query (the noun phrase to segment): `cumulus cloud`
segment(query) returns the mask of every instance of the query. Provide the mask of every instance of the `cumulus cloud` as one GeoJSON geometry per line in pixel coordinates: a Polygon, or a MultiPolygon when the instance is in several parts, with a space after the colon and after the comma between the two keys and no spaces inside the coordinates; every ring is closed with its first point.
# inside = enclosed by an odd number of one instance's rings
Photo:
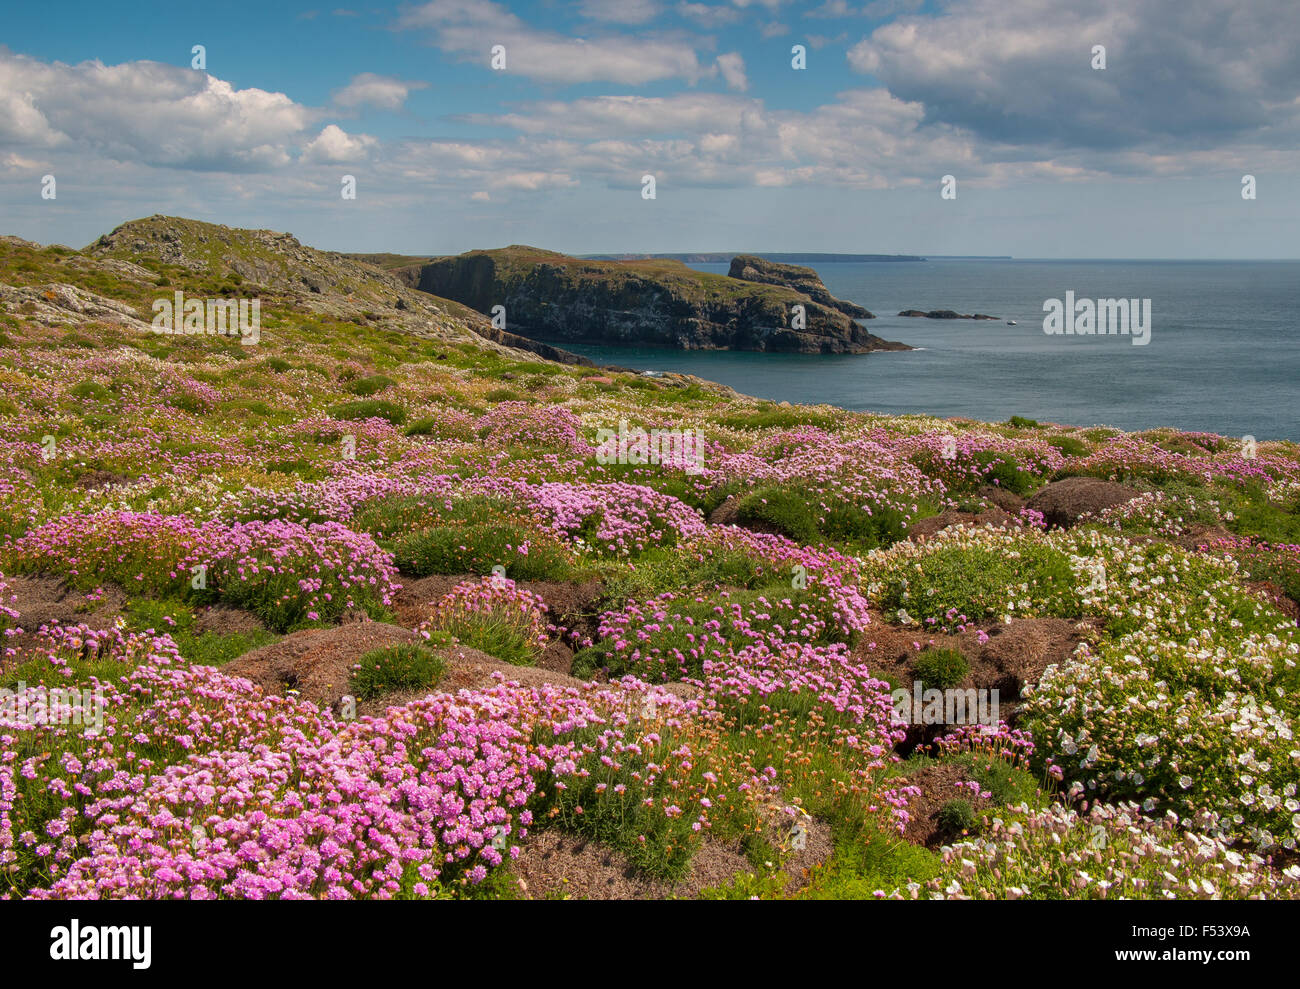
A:
{"type": "Polygon", "coordinates": [[[924,103],[929,118],[966,128],[985,139],[1034,146],[1093,148],[1105,151],[1156,146],[1165,151],[1219,146],[1269,132],[1295,145],[1300,117],[1295,85],[1300,73],[1300,23],[1293,0],[1261,0],[1244,6],[1235,0],[1101,0],[1085,5],[1048,0],[956,0],[936,15],[904,17],[882,26],[850,50],[847,61],[855,69],[878,78],[899,98],[924,103]],[[1095,71],[1091,65],[1093,45],[1105,45],[1107,68],[1095,71]]]}
{"type": "Polygon", "coordinates": [[[355,76],[348,85],[334,94],[334,101],[339,107],[354,108],[366,105],[388,110],[400,110],[411,92],[427,88],[428,84],[421,81],[404,81],[397,78],[367,72],[355,76]]]}
{"type": "Polygon", "coordinates": [[[334,124],[329,124],[313,139],[304,146],[302,153],[303,160],[325,163],[346,163],[364,160],[379,143],[377,139],[368,135],[350,135],[334,124]]]}
{"type": "Polygon", "coordinates": [[[720,55],[716,58],[716,63],[729,89],[742,92],[748,89],[749,84],[743,58],[739,53],[733,52],[720,55]]]}
{"type": "Polygon", "coordinates": [[[605,96],[569,101],[552,101],[530,104],[513,113],[497,115],[467,115],[456,119],[471,123],[495,127],[507,127],[525,134],[547,134],[570,138],[596,140],[618,135],[626,136],[735,131],[761,123],[762,105],[758,100],[722,94],[683,93],[667,97],[649,97],[633,95],[605,96]]]}
{"type": "Polygon", "coordinates": [[[709,4],[693,2],[682,2],[677,5],[676,10],[682,17],[691,19],[705,28],[715,28],[736,22],[740,18],[741,14],[736,8],[722,4],[709,4]]]}
{"type": "Polygon", "coordinates": [[[660,13],[660,6],[657,0],[581,0],[579,11],[583,17],[592,20],[626,24],[642,24],[652,19],[660,13]]]}
{"type": "Polygon", "coordinates": [[[240,89],[205,73],[154,62],[132,62],[109,66],[97,60],[70,65],[0,52],[0,141],[20,147],[64,148],[94,153],[115,160],[183,168],[237,171],[273,167],[289,162],[294,139],[316,118],[315,112],[284,95],[254,88],[240,89]]]}
{"type": "Polygon", "coordinates": [[[508,114],[457,118],[465,122],[515,130],[518,138],[465,144],[443,142],[409,151],[410,158],[442,170],[458,167],[481,185],[494,171],[543,169],[549,174],[594,178],[611,185],[625,184],[648,170],[679,185],[765,186],[810,184],[859,188],[879,188],[925,176],[945,174],[956,161],[968,166],[968,175],[991,174],[988,167],[976,165],[973,138],[947,125],[926,123],[924,106],[896,99],[882,89],[841,92],[833,101],[804,112],[768,109],[761,100],[732,94],[686,93],[668,97],[614,96],[527,104],[508,114]]]}
{"type": "Polygon", "coordinates": [[[846,0],[826,0],[819,6],[806,12],[803,16],[811,18],[844,18],[850,16],[854,13],[850,8],[846,0]]]}
{"type": "Polygon", "coordinates": [[[506,47],[506,71],[551,83],[572,84],[604,81],[638,86],[662,79],[683,79],[694,83],[707,73],[693,48],[693,39],[683,36],[636,36],[607,35],[588,39],[533,28],[500,4],[481,0],[434,0],[404,12],[397,22],[398,29],[431,31],[434,44],[442,51],[487,65],[494,45],[506,47]]]}

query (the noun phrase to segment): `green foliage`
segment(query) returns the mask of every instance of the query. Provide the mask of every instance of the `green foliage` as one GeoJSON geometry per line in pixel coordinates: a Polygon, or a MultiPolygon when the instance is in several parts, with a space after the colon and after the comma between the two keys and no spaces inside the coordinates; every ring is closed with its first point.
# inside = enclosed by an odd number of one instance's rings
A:
{"type": "Polygon", "coordinates": [[[966,835],[975,831],[980,823],[979,818],[970,802],[965,799],[957,798],[948,801],[941,806],[935,817],[941,832],[950,836],[966,835]]]}
{"type": "Polygon", "coordinates": [[[888,894],[896,890],[902,890],[910,883],[923,884],[939,874],[942,864],[939,857],[922,846],[909,843],[895,833],[879,832],[863,834],[848,832],[836,835],[835,852],[830,861],[814,871],[811,884],[798,895],[800,899],[852,900],[875,900],[880,892],[888,894]]]}
{"type": "Polygon", "coordinates": [[[100,402],[110,401],[114,396],[109,388],[92,381],[86,381],[74,386],[68,390],[68,395],[79,398],[85,398],[100,402]]]}
{"type": "Polygon", "coordinates": [[[950,648],[930,648],[921,653],[914,665],[915,673],[925,689],[946,690],[955,687],[965,679],[969,672],[969,663],[960,651],[950,648]]]}
{"type": "Polygon", "coordinates": [[[1038,475],[1023,469],[1012,454],[990,450],[977,452],[972,459],[979,469],[980,483],[996,483],[999,487],[1019,495],[1027,495],[1039,485],[1041,479],[1038,475]]]}
{"type": "Polygon", "coordinates": [[[271,461],[265,465],[265,469],[269,472],[292,475],[308,481],[318,480],[327,476],[327,470],[304,460],[295,458],[271,461]]]}
{"type": "Polygon", "coordinates": [[[463,645],[478,650],[503,661],[519,666],[533,666],[541,655],[544,647],[531,637],[528,621],[513,609],[508,613],[499,608],[484,612],[460,611],[436,615],[434,620],[439,630],[452,636],[463,645]]]}
{"type": "Polygon", "coordinates": [[[1022,803],[1035,807],[1044,806],[1048,800],[1048,795],[1044,793],[1037,778],[1024,767],[990,753],[977,750],[946,757],[943,761],[956,763],[966,769],[971,779],[980,784],[981,789],[991,794],[989,799],[998,806],[1018,805],[1022,803]]]}
{"type": "Polygon", "coordinates": [[[423,417],[413,422],[405,431],[405,435],[409,437],[437,434],[439,421],[436,417],[423,417]]]}
{"type": "Polygon", "coordinates": [[[790,878],[783,872],[739,872],[729,882],[706,888],[700,891],[698,898],[702,900],[773,900],[782,898],[783,891],[790,878]]]}
{"type": "Polygon", "coordinates": [[[1018,415],[1014,415],[1007,421],[1007,425],[1016,429],[1022,429],[1037,428],[1040,424],[1035,420],[1027,418],[1018,415]]]}
{"type": "Polygon", "coordinates": [[[1270,501],[1265,491],[1259,485],[1250,485],[1238,491],[1223,493],[1220,500],[1221,508],[1233,516],[1225,523],[1229,529],[1239,535],[1250,536],[1274,545],[1300,544],[1300,501],[1293,500],[1290,504],[1280,504],[1270,501]]]}
{"type": "Polygon", "coordinates": [[[369,397],[379,393],[389,388],[396,387],[396,382],[391,378],[382,374],[377,374],[358,378],[348,382],[344,386],[345,390],[353,394],[363,397],[369,397]]]}
{"type": "Polygon", "coordinates": [[[1056,548],[1027,542],[1013,559],[1000,549],[976,547],[939,547],[918,560],[892,568],[882,575],[881,606],[888,613],[904,608],[915,619],[938,618],[937,628],[955,631],[962,615],[973,621],[1002,617],[1012,600],[1030,599],[1031,609],[1026,615],[1017,606],[1017,615],[1068,618],[1082,616],[1082,606],[1067,555],[1056,548]],[[958,618],[947,618],[950,611],[958,618]]]}
{"type": "Polygon", "coordinates": [[[709,549],[701,553],[683,553],[673,548],[655,547],[639,557],[633,570],[620,563],[612,563],[602,569],[607,596],[610,600],[619,602],[636,597],[651,597],[668,591],[699,590],[703,591],[726,587],[750,589],[767,588],[791,588],[791,571],[775,570],[768,564],[740,550],[722,547],[709,549]]]}
{"type": "Polygon", "coordinates": [[[839,424],[839,417],[832,413],[819,412],[803,406],[784,408],[775,405],[716,417],[715,421],[721,426],[736,430],[789,429],[807,426],[812,426],[828,430],[835,430],[839,424]]]}
{"type": "Polygon", "coordinates": [[[125,607],[128,627],[141,632],[151,629],[156,633],[170,635],[184,658],[196,665],[220,666],[251,650],[275,641],[280,637],[271,632],[263,630],[223,633],[212,630],[201,630],[194,607],[185,602],[173,599],[132,598],[125,607]]]}
{"type": "Polygon", "coordinates": [[[816,542],[819,534],[816,514],[809,504],[805,495],[794,489],[773,485],[759,488],[742,498],[737,506],[737,520],[748,526],[770,529],[805,545],[816,542]]]}
{"type": "Polygon", "coordinates": [[[406,413],[402,407],[392,402],[374,399],[347,402],[335,406],[329,411],[332,417],[339,420],[358,421],[374,418],[384,419],[394,425],[400,425],[405,421],[406,413]]]}
{"type": "MultiPolygon", "coordinates": [[[[902,512],[887,504],[875,503],[870,514],[860,505],[842,501],[832,502],[825,510],[811,500],[806,489],[791,484],[762,486],[742,497],[737,505],[737,519],[744,525],[764,531],[774,531],[804,545],[815,544],[825,539],[857,550],[864,550],[893,544],[907,535],[908,519],[902,512]]],[[[933,505],[924,504],[917,518],[934,513],[933,505]]]]}
{"type": "Polygon", "coordinates": [[[1089,446],[1075,436],[1055,435],[1047,439],[1048,444],[1058,450],[1067,457],[1084,457],[1090,452],[1089,446]]]}
{"type": "Polygon", "coordinates": [[[361,656],[352,675],[351,687],[359,700],[370,700],[393,691],[411,691],[434,688],[445,671],[446,659],[438,650],[449,644],[450,638],[442,633],[433,633],[429,642],[402,643],[369,651],[361,656]]]}
{"type": "Polygon", "coordinates": [[[573,578],[576,560],[572,553],[557,540],[535,530],[530,530],[511,520],[498,519],[492,521],[434,526],[406,533],[392,542],[391,547],[396,564],[401,572],[419,577],[434,574],[489,574],[496,565],[504,566],[508,577],[515,580],[542,580],[563,581],[573,578]],[[527,553],[520,551],[527,543],[527,553]]]}

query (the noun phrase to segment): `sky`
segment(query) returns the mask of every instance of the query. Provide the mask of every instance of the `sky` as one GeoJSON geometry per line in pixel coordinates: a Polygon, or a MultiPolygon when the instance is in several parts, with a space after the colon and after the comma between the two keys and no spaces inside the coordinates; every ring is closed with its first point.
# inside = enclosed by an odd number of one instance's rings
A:
{"type": "Polygon", "coordinates": [[[428,255],[525,243],[571,253],[738,251],[1008,255],[1039,258],[1300,258],[1300,4],[1293,0],[586,0],[521,3],[463,0],[338,8],[291,2],[70,2],[8,5],[0,24],[0,233],[80,247],[127,220],[161,212],[235,226],[286,230],[319,249],[428,255]],[[354,179],[356,198],[343,199],[344,176],[354,179]],[[1249,174],[1256,198],[1242,195],[1249,174]]]}

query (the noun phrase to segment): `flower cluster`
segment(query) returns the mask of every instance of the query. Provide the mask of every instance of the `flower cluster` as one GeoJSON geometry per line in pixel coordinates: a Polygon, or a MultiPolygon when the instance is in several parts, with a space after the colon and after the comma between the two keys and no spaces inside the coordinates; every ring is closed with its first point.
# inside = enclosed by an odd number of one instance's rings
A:
{"type": "MultiPolygon", "coordinates": [[[[1110,805],[1097,803],[1081,811],[1055,804],[1037,811],[1022,807],[992,818],[985,836],[943,848],[944,871],[924,890],[929,899],[1247,899],[1295,898],[1300,895],[1300,865],[1274,869],[1260,854],[1236,850],[1220,837],[1212,814],[1182,821],[1172,812],[1154,821],[1133,804],[1110,805]]],[[[918,898],[923,889],[916,883],[894,896],[918,898]]]]}

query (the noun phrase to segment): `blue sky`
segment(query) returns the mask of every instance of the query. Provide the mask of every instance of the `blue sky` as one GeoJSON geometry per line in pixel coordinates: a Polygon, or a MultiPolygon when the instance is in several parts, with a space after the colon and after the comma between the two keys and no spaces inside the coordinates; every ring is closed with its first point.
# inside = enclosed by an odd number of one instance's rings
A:
{"type": "Polygon", "coordinates": [[[291,231],[310,244],[328,249],[438,253],[524,242],[571,252],[730,250],[1007,254],[1023,257],[1300,258],[1300,20],[1294,0],[1095,0],[826,0],[582,0],[572,3],[433,2],[342,8],[267,2],[13,5],[0,28],[0,232],[80,246],[127,219],[157,213],[291,231]],[[339,197],[342,175],[356,176],[356,200],[339,197]],[[956,177],[957,198],[940,198],[942,176],[956,177]],[[57,178],[56,199],[40,198],[44,175],[57,178]],[[1245,174],[1256,176],[1257,199],[1240,196],[1245,174]],[[793,45],[805,46],[807,69],[791,67],[793,45]],[[656,199],[641,198],[644,174],[656,178],[656,199]],[[505,49],[505,70],[489,65],[494,44],[505,49]],[[205,46],[205,70],[190,66],[195,44],[205,46]],[[1094,45],[1106,46],[1106,68],[1095,68],[1094,45]]]}

